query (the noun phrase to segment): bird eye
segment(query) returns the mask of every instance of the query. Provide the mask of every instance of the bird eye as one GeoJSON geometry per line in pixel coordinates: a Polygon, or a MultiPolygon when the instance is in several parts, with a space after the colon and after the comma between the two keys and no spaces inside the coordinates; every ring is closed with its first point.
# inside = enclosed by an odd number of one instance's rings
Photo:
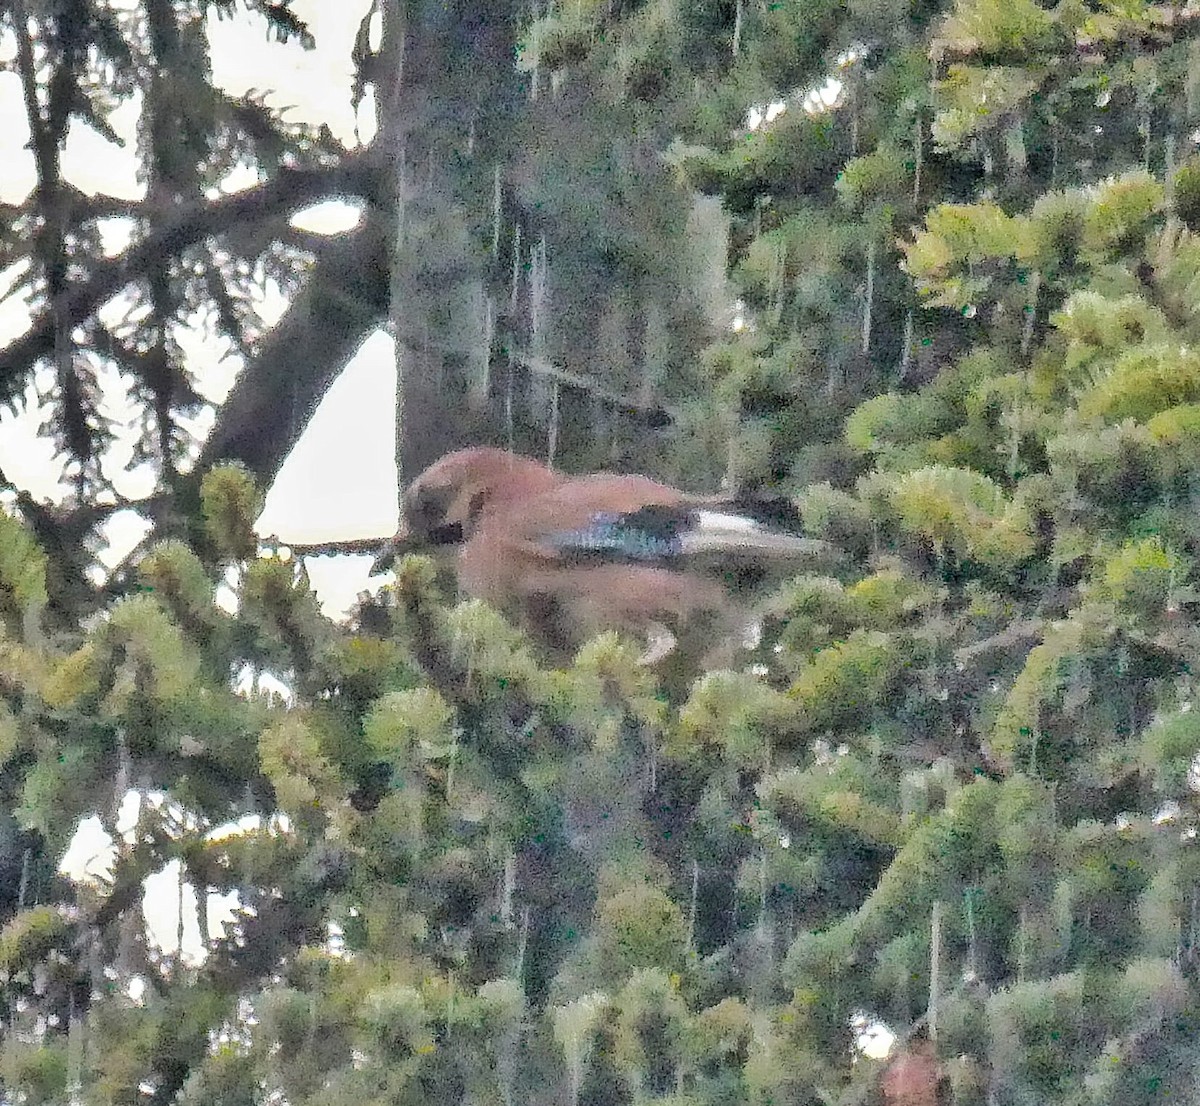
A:
{"type": "Polygon", "coordinates": [[[405,512],[411,526],[427,533],[446,522],[450,498],[449,489],[419,488],[411,491],[407,499],[405,512]]]}

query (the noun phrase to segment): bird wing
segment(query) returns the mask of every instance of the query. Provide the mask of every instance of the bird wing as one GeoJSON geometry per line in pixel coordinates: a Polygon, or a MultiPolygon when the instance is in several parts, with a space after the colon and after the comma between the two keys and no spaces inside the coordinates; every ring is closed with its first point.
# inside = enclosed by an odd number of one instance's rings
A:
{"type": "Polygon", "coordinates": [[[692,495],[641,476],[602,474],[564,479],[552,488],[490,506],[478,515],[478,525],[461,546],[458,581],[466,592],[504,609],[547,612],[542,620],[564,640],[582,641],[604,628],[636,631],[658,621],[669,625],[704,611],[716,617],[715,626],[734,627],[743,602],[733,602],[725,578],[740,560],[755,571],[766,561],[785,563],[829,551],[830,546],[786,531],[795,508],[692,495]],[[720,568],[720,577],[696,569],[720,568]]]}
{"type": "Polygon", "coordinates": [[[643,477],[600,474],[570,480],[560,487],[532,499],[496,520],[509,541],[519,539],[526,554],[540,558],[650,564],[671,564],[690,557],[717,555],[754,558],[807,557],[831,552],[829,545],[772,525],[772,515],[786,516],[786,511],[772,505],[752,507],[744,502],[697,497],[643,477]]]}
{"type": "Polygon", "coordinates": [[[681,491],[640,476],[626,476],[605,473],[567,479],[559,486],[488,513],[480,526],[480,540],[499,542],[532,558],[547,561],[573,560],[590,555],[600,559],[652,561],[669,555],[681,519],[686,517],[688,496],[681,491]]]}

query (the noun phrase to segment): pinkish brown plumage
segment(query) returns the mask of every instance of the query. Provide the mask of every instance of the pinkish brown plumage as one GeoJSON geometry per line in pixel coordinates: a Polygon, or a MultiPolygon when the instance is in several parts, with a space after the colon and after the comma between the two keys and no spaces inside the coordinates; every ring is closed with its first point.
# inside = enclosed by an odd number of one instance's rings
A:
{"type": "Polygon", "coordinates": [[[536,461],[493,448],[459,450],[439,460],[412,482],[405,494],[405,524],[391,551],[422,543],[457,545],[459,582],[465,592],[518,616],[563,647],[573,647],[605,628],[642,634],[664,625],[674,629],[698,614],[708,614],[727,633],[737,621],[737,603],[728,590],[701,569],[700,554],[721,560],[810,556],[824,545],[765,526],[730,499],[693,495],[643,476],[603,473],[574,477],[559,474],[536,461]]]}

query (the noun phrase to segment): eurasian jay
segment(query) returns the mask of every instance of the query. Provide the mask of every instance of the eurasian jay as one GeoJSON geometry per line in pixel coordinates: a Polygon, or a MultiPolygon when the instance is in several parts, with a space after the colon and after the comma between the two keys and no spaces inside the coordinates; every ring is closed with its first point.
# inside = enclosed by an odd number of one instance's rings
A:
{"type": "Polygon", "coordinates": [[[439,460],[414,480],[405,493],[403,528],[372,567],[372,575],[386,570],[398,552],[428,544],[458,546],[458,581],[465,592],[524,618],[545,642],[570,650],[605,628],[645,633],[655,642],[642,661],[650,664],[670,652],[675,642],[671,632],[697,614],[713,617],[729,631],[737,621],[729,590],[703,570],[706,558],[727,576],[730,569],[775,557],[793,561],[828,551],[828,545],[771,528],[763,521],[772,514],[795,520],[795,509],[690,494],[639,475],[603,473],[577,477],[563,475],[534,460],[492,447],[459,450],[439,460]]]}

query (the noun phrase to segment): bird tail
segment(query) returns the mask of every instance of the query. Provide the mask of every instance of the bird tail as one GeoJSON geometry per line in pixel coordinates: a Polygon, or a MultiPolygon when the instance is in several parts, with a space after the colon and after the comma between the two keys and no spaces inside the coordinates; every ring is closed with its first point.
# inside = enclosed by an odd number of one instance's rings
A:
{"type": "Polygon", "coordinates": [[[726,554],[744,554],[748,556],[787,559],[799,559],[826,556],[832,553],[833,547],[827,542],[778,531],[747,515],[739,507],[737,512],[702,509],[695,511],[693,527],[679,536],[679,555],[726,554]]]}

